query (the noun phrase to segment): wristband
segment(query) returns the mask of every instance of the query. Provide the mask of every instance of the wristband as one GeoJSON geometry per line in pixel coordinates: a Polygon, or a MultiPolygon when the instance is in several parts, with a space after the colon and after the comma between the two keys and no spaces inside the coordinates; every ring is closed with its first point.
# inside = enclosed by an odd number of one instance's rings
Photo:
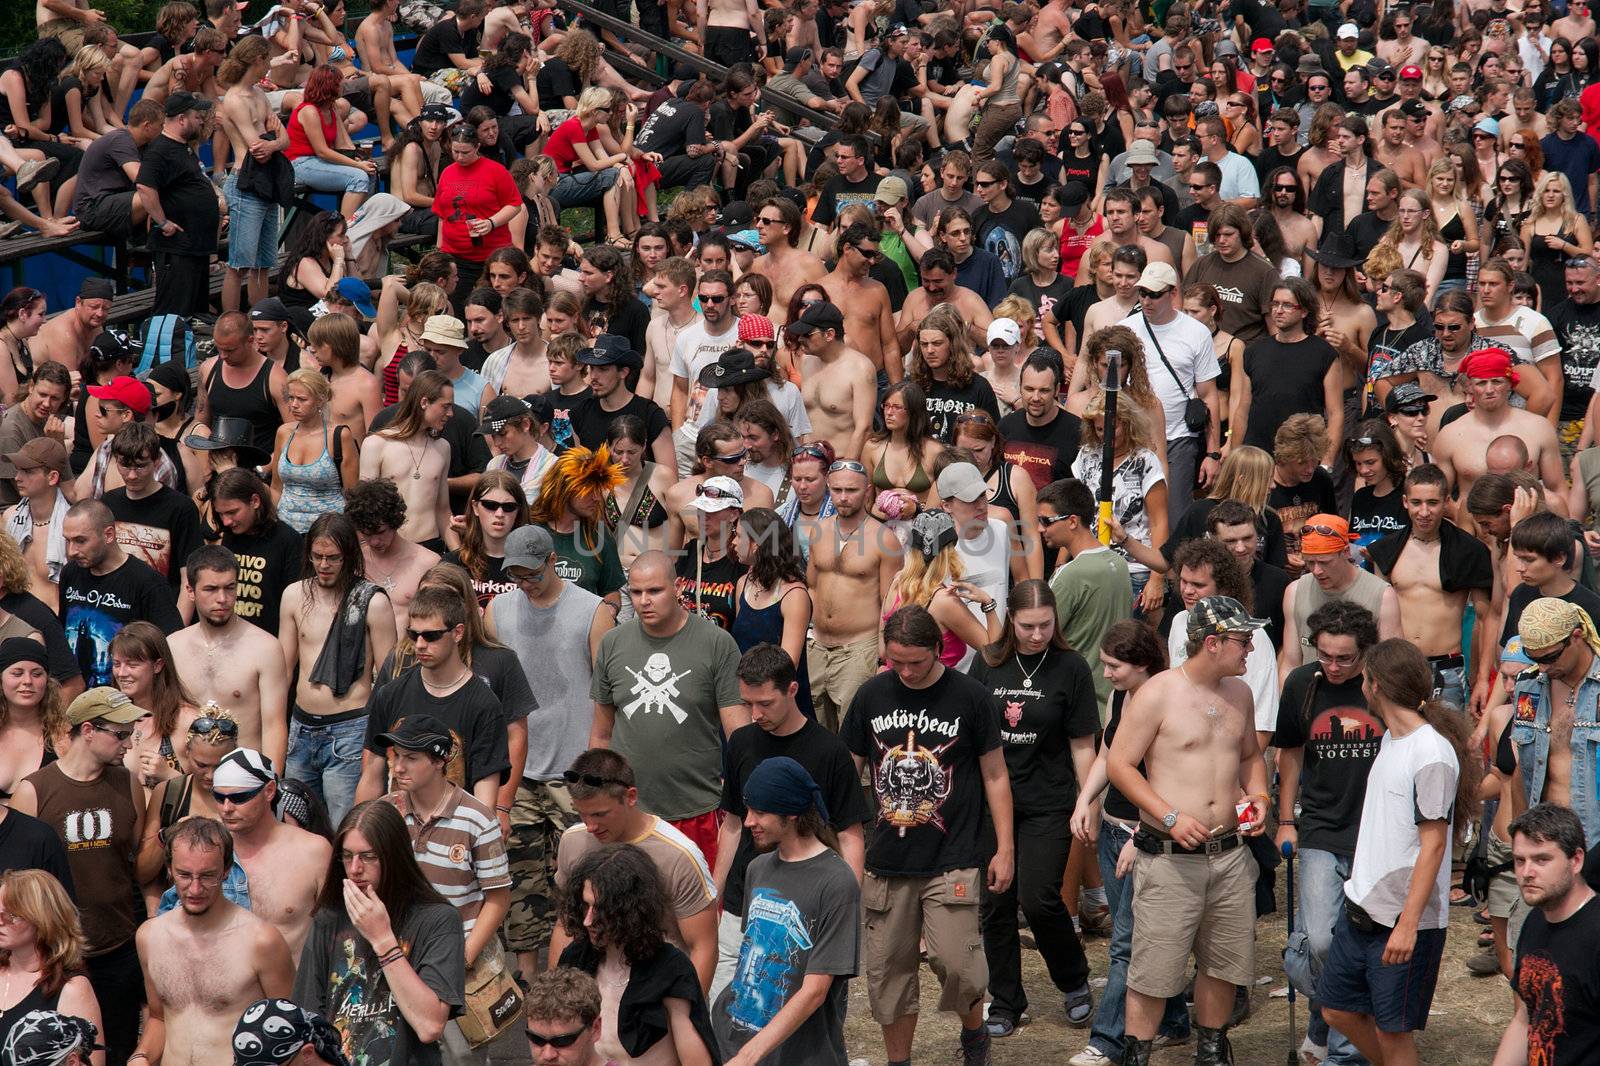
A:
{"type": "Polygon", "coordinates": [[[496,805],[495,809],[497,812],[501,812],[509,814],[512,810],[511,806],[496,805]]]}
{"type": "Polygon", "coordinates": [[[1297,820],[1292,818],[1288,819],[1279,818],[1279,826],[1297,827],[1297,820]]]}
{"type": "Polygon", "coordinates": [[[384,968],[396,961],[405,957],[405,953],[403,948],[397,946],[387,953],[379,957],[378,964],[380,969],[384,968]]]}

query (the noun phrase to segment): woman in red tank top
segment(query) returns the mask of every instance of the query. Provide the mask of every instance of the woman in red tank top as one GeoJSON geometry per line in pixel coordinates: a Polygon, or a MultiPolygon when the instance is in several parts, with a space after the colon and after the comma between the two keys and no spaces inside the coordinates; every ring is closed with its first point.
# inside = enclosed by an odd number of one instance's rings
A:
{"type": "Polygon", "coordinates": [[[284,155],[292,162],[297,182],[320,192],[342,193],[340,213],[350,218],[375,187],[375,164],[369,159],[357,159],[348,133],[335,111],[343,76],[337,68],[325,64],[311,72],[303,91],[303,102],[294,109],[288,126],[289,146],[284,155]]]}

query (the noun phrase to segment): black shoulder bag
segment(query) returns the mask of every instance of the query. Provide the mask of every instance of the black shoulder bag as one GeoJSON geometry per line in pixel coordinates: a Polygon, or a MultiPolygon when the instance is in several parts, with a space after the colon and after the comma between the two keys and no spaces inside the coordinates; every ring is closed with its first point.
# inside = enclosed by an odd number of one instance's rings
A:
{"type": "Polygon", "coordinates": [[[1210,411],[1204,400],[1190,393],[1165,355],[1158,337],[1148,319],[1141,309],[1141,319],[1156,349],[1158,356],[1185,398],[1184,417],[1185,426],[1194,434],[1204,434],[1210,423],[1210,411]]]}

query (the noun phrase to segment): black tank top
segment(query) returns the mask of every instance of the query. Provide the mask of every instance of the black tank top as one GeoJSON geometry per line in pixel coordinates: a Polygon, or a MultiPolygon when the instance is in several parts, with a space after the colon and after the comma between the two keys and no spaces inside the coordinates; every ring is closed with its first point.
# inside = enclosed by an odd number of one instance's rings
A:
{"type": "Polygon", "coordinates": [[[1012,464],[1003,462],[999,465],[997,477],[997,485],[993,494],[989,497],[989,502],[1005,509],[1011,514],[1014,519],[1020,519],[1020,509],[1010,484],[1010,478],[1013,468],[1012,464]]]}
{"type": "Polygon", "coordinates": [[[222,377],[222,360],[218,356],[205,383],[212,418],[229,416],[247,419],[252,427],[252,437],[254,445],[271,455],[274,447],[276,430],[281,423],[281,415],[269,392],[270,373],[273,366],[272,360],[263,357],[261,367],[250,383],[240,389],[229,386],[222,377]]]}
{"type": "Polygon", "coordinates": [[[56,1011],[60,997],[59,989],[54,995],[45,995],[37,983],[22,1000],[9,1009],[0,1011],[0,1046],[3,1046],[12,1029],[24,1016],[33,1011],[56,1011]]]}

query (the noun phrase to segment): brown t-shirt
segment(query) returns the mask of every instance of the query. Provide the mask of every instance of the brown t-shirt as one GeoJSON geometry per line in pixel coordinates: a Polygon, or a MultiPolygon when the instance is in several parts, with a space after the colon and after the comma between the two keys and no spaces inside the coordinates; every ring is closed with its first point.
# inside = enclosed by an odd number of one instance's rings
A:
{"type": "MultiPolygon", "coordinates": [[[[715,902],[716,892],[709,868],[700,849],[681,832],[663,819],[654,816],[652,827],[639,837],[625,842],[637,846],[649,855],[660,873],[662,885],[676,918],[683,919],[700,913],[715,902]]],[[[565,887],[567,877],[584,855],[601,845],[580,822],[566,830],[559,844],[556,882],[558,887],[565,887]]],[[[669,940],[681,949],[687,950],[675,923],[667,931],[669,940]]]]}
{"type": "Polygon", "coordinates": [[[134,861],[138,843],[137,811],[132,800],[129,772],[122,766],[110,766],[93,782],[80,782],[67,777],[58,763],[51,763],[28,777],[38,798],[37,817],[52,828],[65,845],[78,896],[78,904],[90,957],[101,955],[126,944],[134,934],[138,919],[133,909],[136,892],[134,861]]]}

